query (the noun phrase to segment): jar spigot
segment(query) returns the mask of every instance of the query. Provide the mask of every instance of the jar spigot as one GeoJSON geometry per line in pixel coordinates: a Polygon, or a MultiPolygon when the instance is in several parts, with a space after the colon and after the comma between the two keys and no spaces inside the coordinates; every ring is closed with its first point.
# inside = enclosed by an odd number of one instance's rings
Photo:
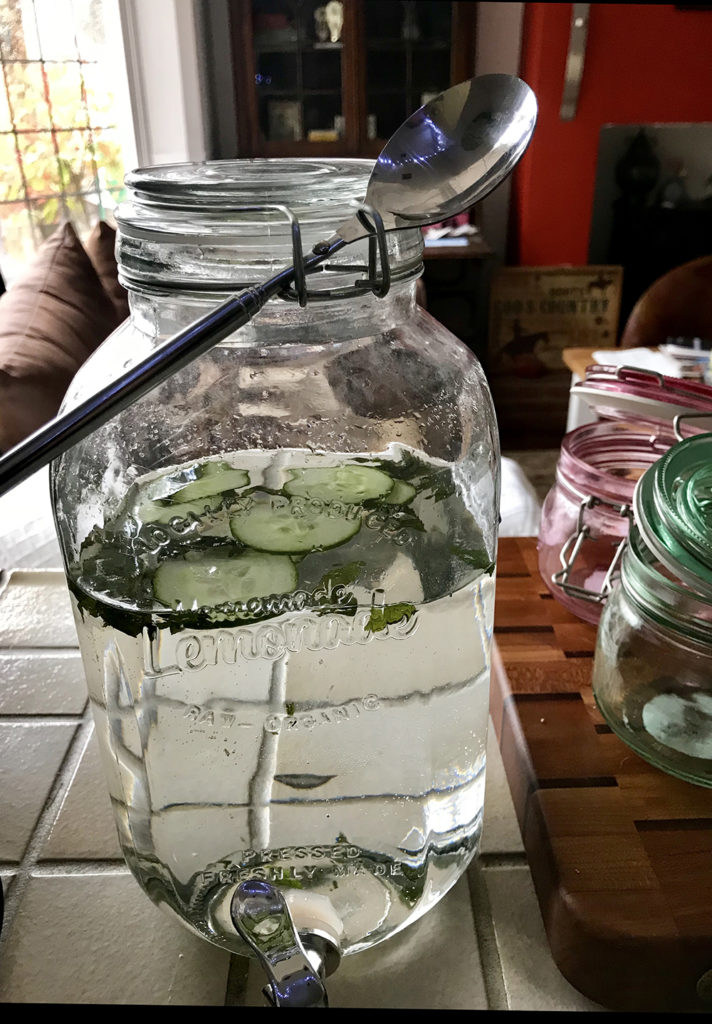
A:
{"type": "Polygon", "coordinates": [[[264,880],[252,879],[239,884],[232,898],[230,912],[234,926],[256,956],[267,975],[268,983],[263,990],[270,1006],[327,1007],[329,999],[322,979],[335,971],[340,959],[340,952],[330,935],[311,929],[300,936],[282,892],[264,880]]]}

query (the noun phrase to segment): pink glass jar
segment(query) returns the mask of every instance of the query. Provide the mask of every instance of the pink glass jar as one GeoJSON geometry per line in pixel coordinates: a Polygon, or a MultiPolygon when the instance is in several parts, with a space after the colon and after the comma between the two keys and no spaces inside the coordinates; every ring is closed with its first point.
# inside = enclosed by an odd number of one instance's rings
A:
{"type": "Polygon", "coordinates": [[[554,483],[544,502],[538,541],[539,572],[553,596],[579,618],[597,625],[607,595],[616,579],[632,515],[632,501],[636,483],[648,467],[685,436],[710,427],[712,420],[712,387],[629,367],[590,367],[583,382],[571,389],[596,408],[601,421],[576,428],[564,435],[554,483]]]}

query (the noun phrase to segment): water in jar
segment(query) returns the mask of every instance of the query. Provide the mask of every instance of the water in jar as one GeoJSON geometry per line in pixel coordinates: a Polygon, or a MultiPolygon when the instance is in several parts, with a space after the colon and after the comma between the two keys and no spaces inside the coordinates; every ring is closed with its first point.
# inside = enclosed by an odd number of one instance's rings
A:
{"type": "Polygon", "coordinates": [[[446,463],[434,463],[411,449],[392,445],[381,455],[324,456],[300,451],[226,453],[195,465],[173,467],[135,481],[116,516],[91,530],[68,574],[90,696],[122,848],[131,870],[150,897],[208,940],[245,953],[228,917],[235,885],[246,878],[264,878],[283,889],[299,927],[316,927],[331,933],[346,954],[370,946],[420,917],[449,890],[477,851],[482,824],[494,571],[467,494],[446,463]]]}

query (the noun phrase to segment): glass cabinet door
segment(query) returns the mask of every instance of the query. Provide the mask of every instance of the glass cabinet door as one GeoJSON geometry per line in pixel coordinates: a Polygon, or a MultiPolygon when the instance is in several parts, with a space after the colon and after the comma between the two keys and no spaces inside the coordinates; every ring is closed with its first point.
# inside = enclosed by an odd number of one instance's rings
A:
{"type": "Polygon", "coordinates": [[[258,123],[261,136],[267,143],[312,142],[336,142],[343,137],[345,128],[342,101],[343,4],[334,0],[325,4],[319,0],[252,0],[253,44],[258,123]]]}
{"type": "Polygon", "coordinates": [[[451,5],[437,0],[406,0],[402,2],[384,1],[375,3],[367,2],[363,6],[366,65],[366,122],[368,139],[387,139],[411,113],[451,84],[451,46],[452,16],[451,5]]]}
{"type": "Polygon", "coordinates": [[[237,121],[238,152],[245,156],[312,156],[377,157],[384,142],[407,117],[431,97],[473,74],[477,4],[464,0],[228,0],[237,121]]]}

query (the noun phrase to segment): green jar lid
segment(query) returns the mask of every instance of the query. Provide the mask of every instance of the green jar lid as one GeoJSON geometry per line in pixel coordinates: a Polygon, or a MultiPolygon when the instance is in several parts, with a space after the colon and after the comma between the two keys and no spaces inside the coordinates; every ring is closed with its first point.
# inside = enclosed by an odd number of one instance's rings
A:
{"type": "Polygon", "coordinates": [[[642,538],[661,563],[683,582],[694,589],[712,592],[712,432],[685,439],[671,448],[643,474],[636,487],[634,498],[635,519],[642,538]]]}

